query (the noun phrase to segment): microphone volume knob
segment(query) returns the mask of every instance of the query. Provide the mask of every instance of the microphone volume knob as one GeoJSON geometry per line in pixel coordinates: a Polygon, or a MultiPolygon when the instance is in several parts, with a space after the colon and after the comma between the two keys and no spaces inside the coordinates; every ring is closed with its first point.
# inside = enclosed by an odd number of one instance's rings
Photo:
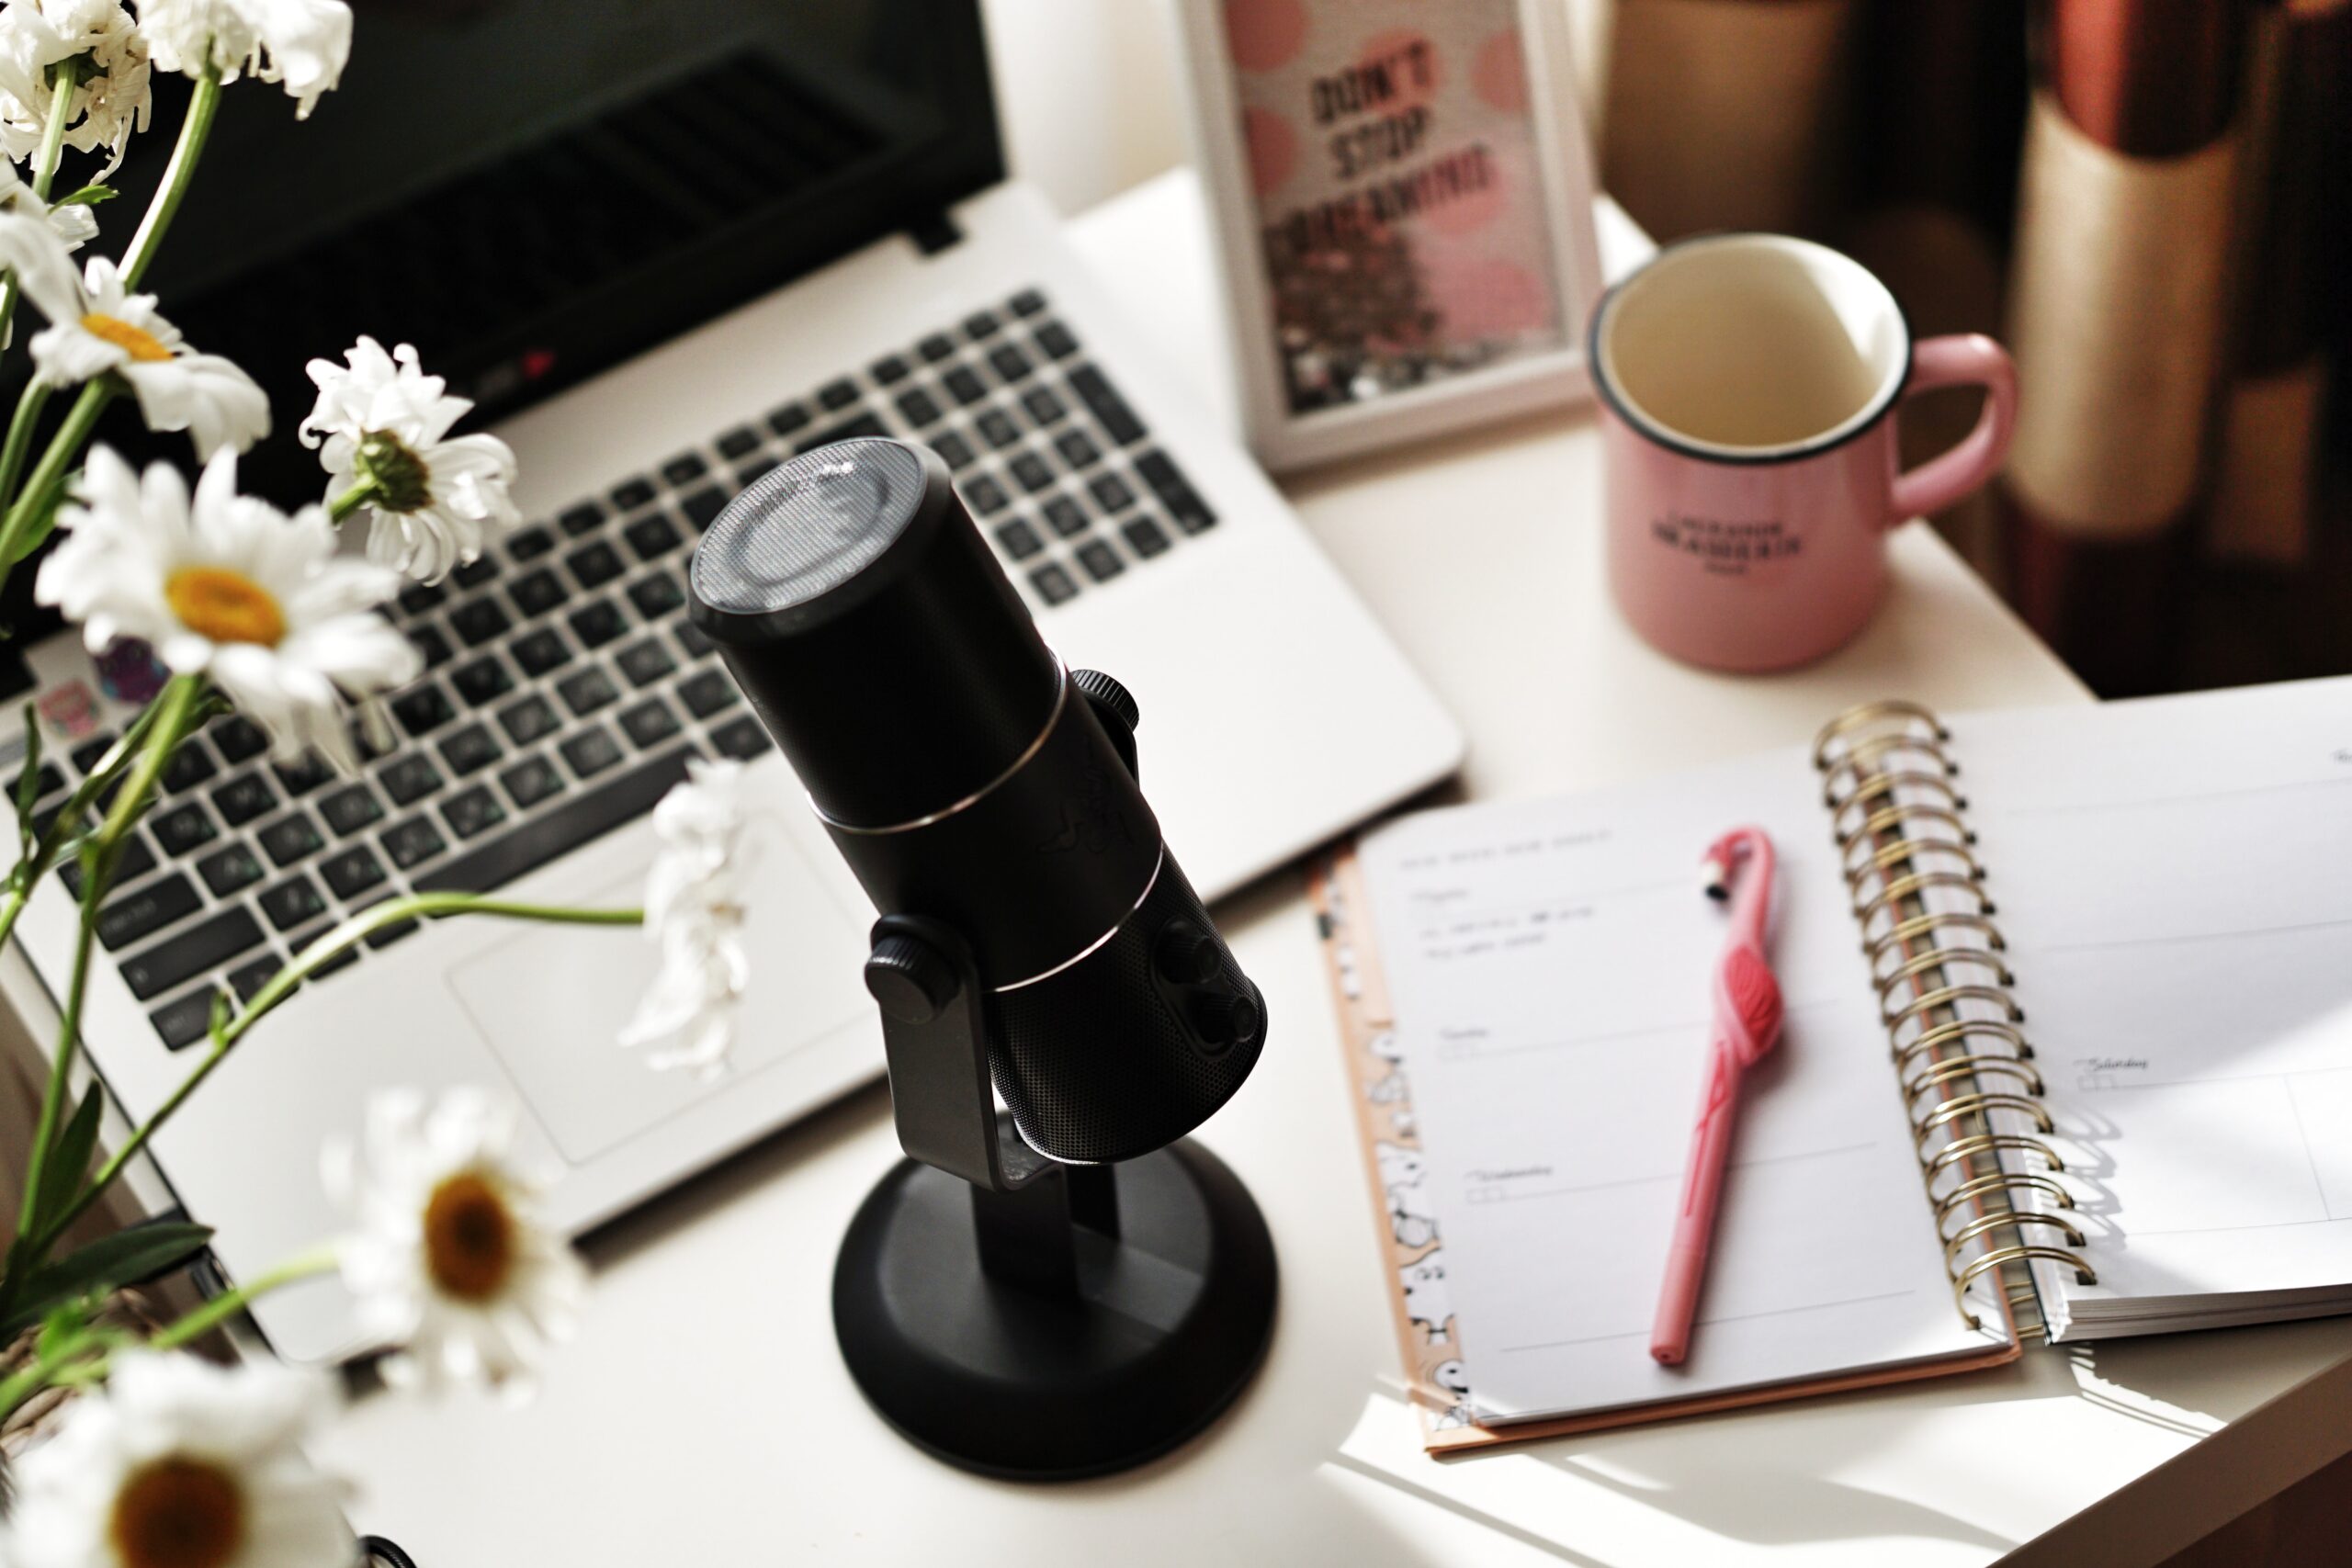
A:
{"type": "Polygon", "coordinates": [[[1245,994],[1219,991],[1195,997],[1191,1009],[1194,1029],[1205,1043],[1218,1050],[1238,1043],[1249,1043],[1257,1038],[1263,1023],[1261,1010],[1255,998],[1245,994]]]}
{"type": "Polygon", "coordinates": [[[1178,919],[1165,927],[1155,944],[1154,960],[1161,977],[1172,985],[1204,985],[1216,978],[1222,966],[1222,956],[1216,940],[1188,920],[1178,919]]]}
{"type": "Polygon", "coordinates": [[[1093,704],[1099,712],[1106,710],[1116,716],[1131,736],[1139,725],[1139,705],[1125,687],[1114,677],[1099,670],[1083,669],[1072,672],[1070,679],[1075,688],[1093,704]]]}
{"type": "Polygon", "coordinates": [[[875,944],[865,967],[865,986],[885,1014],[908,1025],[926,1023],[937,1019],[957,994],[960,982],[954,964],[934,947],[910,935],[892,931],[875,944]]]}

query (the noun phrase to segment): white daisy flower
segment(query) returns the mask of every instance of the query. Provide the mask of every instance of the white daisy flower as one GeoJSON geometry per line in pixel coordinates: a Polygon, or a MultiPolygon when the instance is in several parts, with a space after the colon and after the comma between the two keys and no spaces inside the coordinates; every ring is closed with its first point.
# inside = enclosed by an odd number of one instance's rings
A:
{"type": "Polygon", "coordinates": [[[618,1039],[628,1048],[667,1040],[674,1043],[647,1058],[654,1068],[687,1067],[708,1078],[725,1072],[737,1015],[749,976],[743,932],[746,917],[740,892],[741,815],[739,762],[690,760],[688,780],[673,787],[656,807],[652,820],[662,849],[649,874],[645,906],[646,929],[662,957],[654,982],[618,1039]]]}
{"type": "Polygon", "coordinates": [[[504,442],[485,434],[447,439],[447,432],[474,406],[469,400],[447,394],[445,378],[423,373],[414,346],[401,344],[389,355],[373,337],[362,336],[340,366],[324,358],[310,361],[307,371],[320,391],[314,409],[299,429],[303,443],[321,451],[333,498],[365,479],[373,479],[379,494],[370,507],[369,558],[435,583],[455,566],[476,559],[491,538],[519,525],[521,517],[509,494],[517,471],[514,455],[504,442]]]}
{"type": "Polygon", "coordinates": [[[67,252],[76,250],[98,235],[98,224],[95,208],[87,202],[68,202],[52,205],[42,200],[20,176],[14,164],[0,160],[0,212],[24,215],[44,221],[64,243],[67,252]]]}
{"type": "Polygon", "coordinates": [[[341,1248],[342,1278],[357,1301],[359,1325],[372,1338],[397,1348],[384,1367],[390,1382],[435,1386],[450,1379],[524,1387],[544,1345],[570,1335],[585,1274],[568,1245],[537,1219],[536,1202],[546,1183],[522,1168],[514,1155],[516,1116],[476,1091],[458,1089],[431,1101],[410,1090],[378,1094],[368,1108],[364,1147],[336,1139],[324,1153],[323,1172],[330,1192],[354,1211],[360,1229],[341,1248]]]}
{"type": "Polygon", "coordinates": [[[344,0],[138,0],[139,21],[158,67],[194,77],[201,73],[209,59],[227,83],[246,73],[260,81],[280,83],[298,104],[298,118],[308,118],[322,95],[336,87],[351,51],[352,13],[344,0]]]}
{"type": "Polygon", "coordinates": [[[129,13],[118,0],[8,0],[0,11],[0,148],[12,161],[28,158],[40,144],[55,98],[50,69],[65,61],[84,57],[87,73],[74,89],[65,137],[67,144],[83,151],[107,149],[107,175],[119,164],[131,132],[147,129],[152,111],[149,49],[129,13]]]}
{"type": "Polygon", "coordinates": [[[114,1358],[107,1386],[72,1403],[56,1434],[17,1461],[6,1560],[15,1568],[314,1568],[351,1562],[356,1544],[341,1511],[342,1487],[310,1465],[301,1450],[330,1402],[324,1379],[266,1362],[227,1370],[189,1356],[129,1350],[114,1358]]]}
{"type": "Polygon", "coordinates": [[[96,446],[58,522],[63,538],[40,570],[35,597],[82,624],[87,648],[98,653],[120,637],[142,638],[176,674],[205,673],[241,710],[273,732],[282,756],[311,745],[346,769],[356,766],[345,713],[346,698],[364,698],[413,679],[421,661],[413,646],[374,610],[398,589],[396,574],[336,554],[335,535],[322,508],[308,506],[289,518],[266,502],[237,494],[235,458],[225,452],[205,467],[192,498],[182,477],[168,464],[152,465],[141,478],[111,448],[96,446]]]}

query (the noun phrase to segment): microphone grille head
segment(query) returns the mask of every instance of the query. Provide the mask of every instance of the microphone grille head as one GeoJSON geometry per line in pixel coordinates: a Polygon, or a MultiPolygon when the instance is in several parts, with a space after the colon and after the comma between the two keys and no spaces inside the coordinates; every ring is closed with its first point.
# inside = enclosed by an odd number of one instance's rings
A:
{"type": "Polygon", "coordinates": [[[735,497],[715,519],[695,552],[690,574],[694,594],[703,604],[732,615],[766,615],[800,609],[859,576],[883,556],[916,517],[926,491],[926,468],[911,449],[892,440],[865,438],[838,443],[800,455],[763,477],[735,497]]]}

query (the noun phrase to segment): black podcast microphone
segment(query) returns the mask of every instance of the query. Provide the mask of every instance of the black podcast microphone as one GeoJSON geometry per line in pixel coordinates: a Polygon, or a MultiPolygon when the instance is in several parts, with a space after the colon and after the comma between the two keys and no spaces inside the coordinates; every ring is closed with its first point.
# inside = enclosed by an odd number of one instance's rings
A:
{"type": "Polygon", "coordinates": [[[1249,1381],[1271,1335],[1276,1269],[1263,1218],[1230,1169],[1184,1136],[1229,1100],[1257,1063],[1266,1010],[1170,852],[1136,780],[1135,700],[1109,675],[1067,670],[1047,646],[933,452],[888,439],[861,437],[801,454],[743,490],[709,525],[689,569],[692,611],[806,787],[814,810],[879,911],[865,977],[881,1010],[902,1164],[870,1194],[846,1235],[833,1281],[836,1333],[857,1383],[885,1417],[933,1453],[989,1473],[1037,1479],[1102,1473],[1160,1454],[1212,1419],[1249,1381]]]}

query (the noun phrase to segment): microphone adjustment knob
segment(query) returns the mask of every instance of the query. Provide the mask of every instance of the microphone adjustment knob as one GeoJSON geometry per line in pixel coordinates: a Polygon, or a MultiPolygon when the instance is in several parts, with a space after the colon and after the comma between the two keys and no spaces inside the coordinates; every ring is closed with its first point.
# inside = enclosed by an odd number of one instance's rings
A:
{"type": "Polygon", "coordinates": [[[1099,712],[1105,711],[1116,716],[1131,735],[1139,726],[1139,707],[1136,700],[1124,685],[1114,677],[1099,670],[1082,669],[1072,672],[1070,679],[1075,688],[1091,701],[1099,712]]]}
{"type": "Polygon", "coordinates": [[[955,964],[935,948],[910,935],[892,931],[875,944],[864,969],[866,987],[887,1016],[907,1024],[927,1023],[938,1018],[958,993],[959,982],[955,964]]]}
{"type": "Polygon", "coordinates": [[[1161,977],[1171,985],[1204,985],[1216,978],[1222,967],[1222,955],[1216,940],[1189,920],[1176,919],[1164,928],[1154,946],[1154,963],[1161,977]]]}
{"type": "Polygon", "coordinates": [[[1205,1043],[1218,1050],[1238,1043],[1246,1044],[1257,1039],[1263,1023],[1261,1010],[1255,998],[1247,994],[1219,991],[1195,997],[1191,1009],[1194,1029],[1205,1043]]]}

